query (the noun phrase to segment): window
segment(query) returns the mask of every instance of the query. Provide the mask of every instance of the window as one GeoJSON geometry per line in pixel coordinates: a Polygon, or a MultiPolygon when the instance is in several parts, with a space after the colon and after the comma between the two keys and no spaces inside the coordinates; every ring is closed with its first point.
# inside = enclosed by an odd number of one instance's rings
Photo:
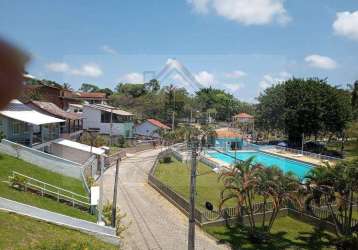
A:
{"type": "MultiPolygon", "coordinates": [[[[110,123],[111,119],[111,113],[102,111],[101,114],[101,123],[110,123]]],[[[114,123],[114,120],[113,121],[114,123]]]]}
{"type": "MultiPolygon", "coordinates": [[[[130,116],[123,116],[115,114],[112,114],[112,122],[115,123],[119,123],[128,122],[132,119],[131,118],[130,116]]],[[[106,112],[102,111],[101,114],[101,123],[110,123],[111,121],[111,114],[110,112],[106,112]]]]}
{"type": "Polygon", "coordinates": [[[19,121],[13,121],[12,126],[12,131],[13,135],[19,135],[23,133],[25,128],[24,125],[24,123],[19,121]]]}

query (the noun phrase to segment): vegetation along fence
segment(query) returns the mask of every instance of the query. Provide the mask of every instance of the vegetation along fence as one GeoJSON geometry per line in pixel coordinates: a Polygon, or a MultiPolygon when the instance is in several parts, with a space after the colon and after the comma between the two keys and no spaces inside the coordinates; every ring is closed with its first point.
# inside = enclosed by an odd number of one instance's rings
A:
{"type": "MultiPolygon", "coordinates": [[[[283,206],[280,211],[281,215],[291,215],[308,223],[324,225],[329,229],[334,230],[334,224],[333,219],[330,215],[330,212],[327,207],[316,207],[312,206],[309,210],[308,208],[303,209],[300,207],[290,203],[283,206]]],[[[195,218],[199,226],[208,225],[223,224],[233,220],[245,223],[247,221],[248,211],[244,206],[241,211],[236,207],[226,207],[221,212],[217,211],[211,211],[207,210],[203,211],[196,209],[195,212],[195,218]]],[[[159,154],[155,162],[148,175],[148,183],[179,209],[185,214],[189,215],[189,204],[188,200],[177,193],[168,186],[155,177],[155,171],[160,159],[167,155],[169,155],[173,152],[169,149],[159,154]]],[[[273,202],[267,202],[266,204],[262,203],[254,203],[255,218],[261,219],[264,211],[269,215],[273,210],[273,202]]],[[[352,226],[358,227],[358,220],[354,219],[352,221],[352,226]]],[[[338,220],[343,220],[343,217],[337,215],[338,220]]]]}

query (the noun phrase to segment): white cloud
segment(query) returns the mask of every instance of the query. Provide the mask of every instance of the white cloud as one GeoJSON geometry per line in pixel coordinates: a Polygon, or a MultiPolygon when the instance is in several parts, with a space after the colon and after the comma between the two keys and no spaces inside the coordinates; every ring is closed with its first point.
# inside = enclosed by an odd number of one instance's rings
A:
{"type": "Polygon", "coordinates": [[[276,21],[281,24],[285,24],[291,20],[284,6],[284,0],[188,0],[189,4],[191,4],[196,12],[205,14],[210,12],[211,9],[218,15],[245,25],[263,25],[271,23],[276,21]]]}
{"type": "Polygon", "coordinates": [[[65,73],[69,71],[70,69],[69,65],[67,63],[61,62],[52,62],[54,63],[50,63],[46,64],[46,68],[51,71],[59,73],[65,73]]]}
{"type": "Polygon", "coordinates": [[[262,80],[260,81],[259,86],[261,90],[263,90],[281,82],[287,80],[292,77],[291,74],[285,71],[283,71],[277,74],[268,74],[264,75],[262,80]]]}
{"type": "Polygon", "coordinates": [[[102,47],[101,45],[101,50],[109,54],[116,55],[118,55],[118,51],[107,45],[103,45],[102,47]]]}
{"type": "Polygon", "coordinates": [[[131,72],[133,73],[129,73],[121,77],[120,80],[121,82],[130,83],[136,83],[138,84],[143,83],[144,79],[143,81],[143,74],[138,73],[136,72],[131,72]]]}
{"type": "Polygon", "coordinates": [[[344,36],[354,40],[358,40],[358,11],[353,12],[349,12],[348,11],[344,12],[338,12],[336,16],[336,20],[334,21],[333,26],[334,32],[338,35],[344,36]]]}
{"type": "Polygon", "coordinates": [[[337,63],[331,58],[328,57],[315,54],[313,54],[305,57],[305,61],[309,64],[309,66],[322,69],[331,70],[329,69],[334,69],[337,67],[337,63]]]}
{"type": "Polygon", "coordinates": [[[85,64],[81,66],[81,67],[77,69],[72,67],[68,64],[64,62],[54,62],[46,65],[46,68],[51,71],[58,73],[64,73],[72,75],[90,77],[98,77],[102,75],[103,73],[101,69],[98,65],[94,64],[85,64]]]}
{"type": "Polygon", "coordinates": [[[94,64],[84,64],[86,65],[82,65],[81,68],[77,69],[72,69],[70,73],[73,75],[83,76],[90,77],[98,77],[102,75],[103,73],[101,69],[98,65],[94,64]]]}
{"type": "Polygon", "coordinates": [[[240,70],[236,70],[231,72],[225,73],[225,77],[229,78],[236,79],[246,76],[248,74],[245,72],[240,70]]]}
{"type": "Polygon", "coordinates": [[[239,83],[233,83],[231,84],[224,84],[224,86],[225,88],[233,93],[235,93],[240,90],[244,88],[245,86],[245,84],[239,83]]]}
{"type": "Polygon", "coordinates": [[[194,10],[199,13],[208,13],[209,9],[209,4],[211,0],[187,0],[188,3],[192,5],[194,10]]]}
{"type": "Polygon", "coordinates": [[[213,85],[214,83],[215,78],[214,75],[206,71],[202,71],[194,75],[195,79],[200,83],[203,85],[208,87],[209,86],[213,85]]]}

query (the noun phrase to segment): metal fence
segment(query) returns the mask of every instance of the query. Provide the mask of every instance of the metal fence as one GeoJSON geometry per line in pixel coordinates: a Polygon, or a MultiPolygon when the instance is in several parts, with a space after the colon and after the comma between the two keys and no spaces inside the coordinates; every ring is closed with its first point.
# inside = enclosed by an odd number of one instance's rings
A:
{"type": "MultiPolygon", "coordinates": [[[[160,159],[169,154],[172,154],[170,149],[159,154],[148,175],[148,183],[159,192],[181,211],[187,215],[189,214],[189,204],[188,200],[179,194],[155,177],[155,171],[160,159]]],[[[228,207],[218,211],[216,210],[212,211],[195,209],[195,219],[200,226],[218,222],[223,220],[248,217],[249,213],[249,210],[243,206],[240,210],[238,207],[228,207]]],[[[286,203],[279,209],[282,211],[288,211],[289,215],[291,210],[296,214],[298,214],[313,223],[316,223],[311,218],[316,218],[318,223],[327,223],[330,227],[335,223],[328,208],[326,207],[310,207],[310,211],[307,207],[304,209],[292,203],[286,203]]],[[[272,212],[274,209],[273,203],[269,201],[265,203],[262,202],[253,204],[253,209],[256,216],[261,216],[264,211],[268,213],[272,212]]],[[[358,219],[352,219],[351,226],[354,227],[358,227],[358,219]]],[[[337,214],[337,217],[339,221],[343,222],[343,217],[337,214]]]]}
{"type": "Polygon", "coordinates": [[[308,156],[317,159],[321,160],[334,161],[338,161],[342,159],[334,157],[333,157],[325,155],[313,153],[311,152],[294,149],[286,147],[281,147],[283,146],[274,145],[275,149],[283,151],[292,153],[294,154],[308,156]]]}
{"type": "Polygon", "coordinates": [[[81,195],[65,189],[61,188],[28,176],[15,171],[14,170],[9,178],[11,183],[15,183],[15,184],[23,186],[24,191],[31,191],[37,193],[42,196],[47,196],[53,198],[59,202],[63,202],[80,208],[89,209],[90,205],[89,197],[81,195]],[[15,181],[17,180],[23,180],[21,181],[15,181]]]}

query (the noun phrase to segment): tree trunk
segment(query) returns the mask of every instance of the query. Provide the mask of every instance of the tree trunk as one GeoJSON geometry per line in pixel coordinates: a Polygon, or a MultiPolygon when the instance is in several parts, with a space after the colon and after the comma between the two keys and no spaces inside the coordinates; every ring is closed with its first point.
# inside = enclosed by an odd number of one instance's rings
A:
{"type": "Polygon", "coordinates": [[[344,149],[345,138],[345,134],[343,131],[342,135],[341,150],[341,154],[343,157],[344,149]]]}
{"type": "Polygon", "coordinates": [[[263,207],[263,218],[262,225],[262,229],[264,229],[265,225],[266,211],[266,204],[267,200],[265,196],[264,198],[263,207]]]}

